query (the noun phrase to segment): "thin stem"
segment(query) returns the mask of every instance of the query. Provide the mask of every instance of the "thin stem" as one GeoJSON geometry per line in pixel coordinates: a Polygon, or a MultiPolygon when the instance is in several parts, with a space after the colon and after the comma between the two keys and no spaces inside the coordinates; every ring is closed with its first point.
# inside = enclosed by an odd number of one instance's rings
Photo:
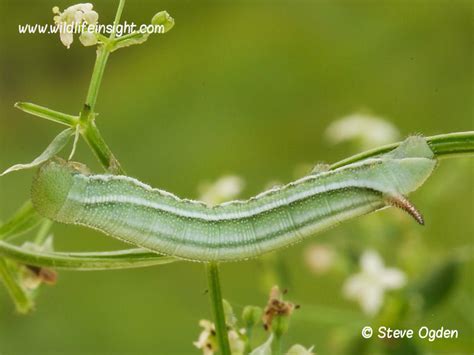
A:
{"type": "Polygon", "coordinates": [[[39,231],[38,232],[34,241],[34,243],[38,245],[42,245],[46,240],[48,236],[50,230],[53,224],[53,221],[48,219],[44,218],[40,225],[39,231]]]}
{"type": "MultiPolygon", "coordinates": [[[[125,174],[119,163],[106,143],[95,123],[95,108],[98,94],[107,62],[111,49],[109,45],[113,41],[100,45],[97,50],[97,55],[87,95],[85,104],[80,116],[81,127],[81,134],[88,144],[105,169],[115,174],[125,174]]],[[[115,17],[113,30],[110,36],[110,40],[114,40],[116,27],[120,20],[123,10],[125,4],[125,0],[120,0],[115,17]]]]}
{"type": "Polygon", "coordinates": [[[125,4],[125,0],[120,0],[116,13],[114,21],[114,25],[113,30],[110,36],[110,40],[114,39],[115,37],[116,32],[116,28],[120,21],[123,10],[125,4]]]}
{"type": "MultiPolygon", "coordinates": [[[[97,99],[98,93],[102,80],[107,61],[110,53],[106,45],[99,45],[92,75],[87,95],[85,104],[87,108],[92,112],[94,112],[97,99]]],[[[86,118],[90,115],[85,115],[81,114],[81,118],[86,118]]]]}
{"type": "Polygon", "coordinates": [[[281,355],[282,353],[282,338],[281,334],[273,333],[273,340],[271,345],[272,351],[272,355],[281,355]]]}
{"type": "Polygon", "coordinates": [[[462,155],[472,155],[474,152],[474,131],[467,132],[461,132],[446,134],[439,135],[426,138],[428,143],[432,149],[436,157],[442,159],[455,156],[462,155]]]}
{"type": "MultiPolygon", "coordinates": [[[[465,156],[473,155],[474,151],[474,131],[469,131],[465,132],[458,132],[427,137],[426,140],[430,146],[436,158],[441,159],[464,155],[465,156]]],[[[331,165],[331,169],[335,169],[355,162],[389,152],[399,146],[402,142],[398,142],[380,147],[360,153],[340,161],[331,165]]]]}
{"type": "MultiPolygon", "coordinates": [[[[110,54],[110,50],[107,44],[103,44],[98,46],[96,59],[87,95],[86,101],[86,105],[90,110],[92,114],[95,111],[95,107],[100,86],[103,76],[107,61],[110,54]]],[[[110,40],[115,38],[116,31],[116,27],[120,21],[123,10],[125,4],[125,0],[120,0],[116,13],[114,21],[114,26],[112,32],[110,36],[110,40]]]]}
{"type": "Polygon", "coordinates": [[[125,173],[116,157],[114,155],[103,138],[99,130],[96,125],[94,120],[88,122],[85,127],[82,131],[82,136],[88,144],[104,168],[114,174],[126,175],[125,173]]]}
{"type": "Polygon", "coordinates": [[[219,268],[217,263],[209,262],[211,263],[206,264],[206,268],[209,290],[209,297],[211,304],[212,312],[216,329],[216,335],[220,351],[224,355],[231,355],[228,337],[228,335],[222,298],[219,275],[219,268]]]}

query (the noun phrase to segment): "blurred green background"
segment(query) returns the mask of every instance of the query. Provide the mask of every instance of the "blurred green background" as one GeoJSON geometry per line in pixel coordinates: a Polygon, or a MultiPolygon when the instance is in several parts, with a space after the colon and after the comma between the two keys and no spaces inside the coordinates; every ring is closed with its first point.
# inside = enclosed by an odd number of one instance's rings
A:
{"type": "MultiPolygon", "coordinates": [[[[332,145],[323,134],[333,120],[361,110],[385,117],[405,136],[416,132],[428,135],[473,129],[473,10],[471,1],[132,1],[126,3],[123,20],[146,24],[157,11],[167,10],[177,22],[169,34],[152,36],[147,43],[116,52],[110,57],[98,101],[98,124],[109,144],[129,174],[180,196],[196,198],[198,184],[232,172],[246,180],[245,198],[262,190],[270,180],[291,181],[298,165],[337,161],[360,150],[355,144],[332,145]]],[[[4,289],[0,288],[0,354],[150,354],[199,353],[192,345],[200,332],[198,320],[210,317],[203,265],[184,262],[132,271],[87,272],[61,272],[57,286],[42,288],[34,314],[18,316],[4,289]]],[[[379,250],[388,265],[402,268],[414,284],[461,249],[473,247],[473,164],[467,159],[443,161],[433,178],[411,198],[424,214],[428,224],[423,228],[392,209],[348,223],[277,254],[285,269],[282,287],[289,287],[288,298],[303,306],[294,316],[285,344],[315,345],[319,354],[343,352],[340,345],[348,339],[360,339],[360,325],[377,325],[359,311],[358,305],[344,298],[341,289],[346,277],[337,272],[318,276],[308,269],[303,252],[316,241],[336,248],[339,253],[354,257],[367,248],[379,250]],[[355,327],[349,316],[362,320],[355,327]]],[[[0,0],[0,171],[17,162],[29,161],[44,148],[61,127],[13,109],[15,101],[29,101],[74,114],[81,110],[94,60],[94,48],[83,48],[76,39],[69,51],[61,44],[57,35],[18,35],[18,24],[52,23],[52,6],[66,7],[73,3],[66,1],[26,1],[0,0]]],[[[438,306],[397,326],[411,327],[427,326],[459,329],[459,340],[415,341],[419,351],[437,353],[472,353],[474,349],[474,265],[470,248],[467,261],[462,261],[454,287],[438,306]]],[[[239,313],[245,304],[265,305],[270,283],[278,279],[263,260],[222,265],[223,293],[239,313]]],[[[98,233],[77,227],[54,225],[57,250],[101,250],[121,248],[125,246],[98,233]]],[[[5,220],[28,198],[32,172],[22,172],[0,178],[0,220],[5,220]]],[[[101,23],[112,22],[117,1],[94,1],[101,23]]],[[[100,172],[100,168],[82,141],[76,157],[100,172]]]]}

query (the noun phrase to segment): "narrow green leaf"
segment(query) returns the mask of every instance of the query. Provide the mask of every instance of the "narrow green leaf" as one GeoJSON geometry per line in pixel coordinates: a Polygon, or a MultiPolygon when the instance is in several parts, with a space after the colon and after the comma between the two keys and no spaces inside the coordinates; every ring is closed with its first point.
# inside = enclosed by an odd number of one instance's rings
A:
{"type": "Polygon", "coordinates": [[[133,249],[105,252],[84,252],[78,253],[68,252],[49,252],[33,250],[24,247],[20,247],[4,242],[0,241],[0,255],[6,258],[12,259],[23,264],[44,267],[49,267],[61,269],[84,271],[120,269],[135,268],[165,264],[177,261],[177,259],[171,257],[163,256],[141,249],[133,249]]]}
{"type": "Polygon", "coordinates": [[[25,112],[33,115],[39,117],[61,124],[65,125],[70,126],[76,125],[78,121],[78,117],[66,114],[61,112],[55,111],[45,107],[31,103],[23,102],[18,102],[13,106],[25,112]]]}
{"type": "Polygon", "coordinates": [[[34,306],[32,299],[28,296],[27,292],[19,285],[15,278],[14,273],[10,266],[5,260],[0,258],[0,280],[3,282],[15,304],[16,308],[19,313],[25,314],[32,310],[34,306]]]}
{"type": "Polygon", "coordinates": [[[222,299],[225,317],[225,318],[227,325],[229,325],[233,327],[235,327],[237,323],[237,319],[234,313],[233,309],[231,305],[227,300],[223,299],[223,301],[222,299]]]}
{"type": "Polygon", "coordinates": [[[112,51],[122,48],[143,43],[148,39],[149,35],[148,33],[133,32],[133,33],[120,37],[116,38],[113,43],[113,47],[112,51]]]}
{"type": "Polygon", "coordinates": [[[46,161],[50,159],[62,150],[68,142],[74,133],[74,129],[68,128],[57,135],[45,150],[43,153],[30,163],[24,164],[17,164],[9,168],[2,173],[0,177],[14,171],[29,169],[34,168],[40,165],[46,161]]]}
{"type": "Polygon", "coordinates": [[[27,201],[14,215],[11,219],[4,224],[0,226],[0,239],[9,239],[14,237],[25,233],[32,229],[40,223],[43,219],[34,209],[31,201],[27,201]]]}

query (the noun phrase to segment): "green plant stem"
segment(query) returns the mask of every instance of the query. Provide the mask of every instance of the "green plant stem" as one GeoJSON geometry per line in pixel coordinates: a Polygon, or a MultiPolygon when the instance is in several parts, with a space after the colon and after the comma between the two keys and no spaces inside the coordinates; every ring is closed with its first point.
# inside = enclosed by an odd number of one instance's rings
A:
{"type": "Polygon", "coordinates": [[[95,117],[96,115],[94,111],[98,93],[109,54],[110,52],[106,45],[101,45],[97,51],[97,56],[85,104],[80,116],[81,134],[104,168],[114,174],[125,174],[118,161],[104,140],[95,122],[95,117]]]}
{"type": "Polygon", "coordinates": [[[209,298],[211,303],[212,313],[216,330],[216,336],[218,341],[219,349],[223,355],[231,355],[229,343],[227,328],[222,300],[222,296],[219,275],[219,268],[217,263],[211,262],[206,264],[206,269],[209,291],[209,298]]]}
{"type": "Polygon", "coordinates": [[[34,243],[38,245],[42,245],[46,240],[49,234],[49,232],[53,224],[53,221],[45,218],[44,217],[42,222],[41,222],[39,230],[34,240],[34,243]]]}
{"type": "MultiPolygon", "coordinates": [[[[98,46],[95,63],[86,99],[85,105],[90,109],[91,113],[94,113],[98,94],[100,87],[107,62],[108,58],[110,54],[110,49],[108,43],[106,43],[98,46]]],[[[112,40],[115,38],[116,30],[116,26],[119,24],[125,3],[125,0],[120,0],[116,13],[114,21],[114,25],[113,30],[108,40],[112,40]]]]}
{"type": "Polygon", "coordinates": [[[120,0],[114,21],[114,27],[109,39],[111,41],[106,43],[99,45],[96,55],[96,59],[84,107],[80,114],[81,134],[103,166],[107,170],[114,174],[125,174],[119,163],[106,143],[95,123],[95,108],[100,87],[108,58],[111,52],[111,48],[110,43],[114,39],[116,26],[119,24],[125,3],[125,0],[120,0]]]}
{"type": "Polygon", "coordinates": [[[112,152],[103,138],[98,128],[97,128],[94,118],[85,125],[81,131],[82,136],[98,159],[102,166],[107,170],[113,174],[125,175],[125,172],[121,166],[119,162],[112,152]]]}
{"type": "Polygon", "coordinates": [[[115,38],[116,32],[116,27],[119,23],[121,18],[125,3],[125,0],[120,0],[119,3],[116,13],[114,21],[114,27],[112,32],[110,36],[110,40],[112,40],[115,38]]]}
{"type": "Polygon", "coordinates": [[[282,336],[276,333],[273,333],[273,340],[271,346],[272,351],[272,355],[281,355],[282,353],[282,336]]]}
{"type": "MultiPolygon", "coordinates": [[[[468,131],[464,132],[457,132],[427,137],[426,140],[433,151],[436,158],[439,159],[449,158],[457,156],[470,156],[474,154],[474,131],[468,131]]],[[[394,149],[402,143],[398,142],[369,150],[355,155],[340,161],[331,165],[331,169],[335,169],[349,164],[386,153],[394,149]]]]}
{"type": "Polygon", "coordinates": [[[105,44],[103,44],[98,47],[96,55],[96,59],[87,95],[85,104],[91,112],[94,112],[100,87],[105,69],[110,52],[105,44]]]}

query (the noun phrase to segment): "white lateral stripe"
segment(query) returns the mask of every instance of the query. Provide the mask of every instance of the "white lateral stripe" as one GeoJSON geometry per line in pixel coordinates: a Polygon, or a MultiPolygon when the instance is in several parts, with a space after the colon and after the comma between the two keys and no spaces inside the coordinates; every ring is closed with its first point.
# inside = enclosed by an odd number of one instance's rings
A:
{"type": "MultiPolygon", "coordinates": [[[[79,195],[69,196],[69,199],[82,204],[87,204],[91,205],[105,203],[125,203],[140,207],[150,208],[174,214],[180,217],[200,219],[207,221],[211,221],[228,220],[251,217],[264,212],[293,203],[300,200],[320,194],[352,187],[359,188],[366,188],[376,190],[381,190],[380,186],[374,186],[373,182],[365,182],[358,180],[350,180],[348,181],[335,183],[321,186],[317,186],[307,191],[295,194],[286,199],[272,201],[272,203],[242,211],[242,209],[238,212],[226,212],[225,207],[219,206],[209,208],[202,203],[202,211],[194,211],[183,208],[171,206],[171,205],[154,201],[139,197],[116,194],[101,196],[97,196],[90,198],[85,198],[79,195]],[[218,209],[225,209],[222,212],[218,209]]],[[[177,199],[180,203],[186,204],[186,200],[177,199]]]]}

